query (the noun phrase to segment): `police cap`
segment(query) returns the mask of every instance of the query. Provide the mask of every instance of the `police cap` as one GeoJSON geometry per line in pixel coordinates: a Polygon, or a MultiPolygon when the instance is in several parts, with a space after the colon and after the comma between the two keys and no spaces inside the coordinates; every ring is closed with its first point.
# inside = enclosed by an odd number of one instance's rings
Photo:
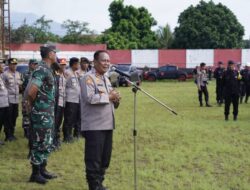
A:
{"type": "Polygon", "coordinates": [[[29,64],[38,64],[38,61],[35,59],[30,59],[29,62],[29,64]]]}
{"type": "Polygon", "coordinates": [[[56,53],[57,52],[59,51],[57,50],[55,45],[51,44],[43,44],[45,45],[40,46],[40,52],[44,52],[48,53],[52,51],[56,53]]]}
{"type": "Polygon", "coordinates": [[[67,63],[66,59],[64,58],[60,58],[59,61],[60,65],[66,65],[67,63]]]}
{"type": "Polygon", "coordinates": [[[16,58],[9,58],[8,60],[8,64],[17,64],[18,63],[16,58]]]}
{"type": "Polygon", "coordinates": [[[228,65],[232,65],[235,64],[234,61],[230,60],[228,61],[228,65]]]}

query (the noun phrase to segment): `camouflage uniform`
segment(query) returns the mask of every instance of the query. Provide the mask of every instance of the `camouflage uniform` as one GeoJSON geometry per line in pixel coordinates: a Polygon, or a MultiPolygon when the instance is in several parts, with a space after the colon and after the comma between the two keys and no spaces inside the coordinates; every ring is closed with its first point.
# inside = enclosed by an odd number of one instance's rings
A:
{"type": "MultiPolygon", "coordinates": [[[[24,130],[24,134],[27,139],[29,135],[29,134],[28,130],[30,125],[30,120],[29,116],[24,107],[25,107],[26,102],[27,103],[24,99],[23,97],[22,104],[22,113],[23,117],[22,122],[22,126],[24,130]]],[[[32,72],[29,68],[29,70],[24,73],[23,72],[22,79],[22,83],[23,81],[22,86],[23,92],[24,92],[27,86],[32,73],[32,72]]]]}
{"type": "Polygon", "coordinates": [[[53,140],[52,136],[54,124],[54,116],[55,94],[55,80],[53,74],[53,72],[43,61],[33,73],[30,81],[30,85],[33,84],[37,86],[39,90],[36,98],[33,103],[32,110],[30,115],[31,125],[31,133],[30,137],[31,143],[31,163],[34,165],[39,165],[46,161],[51,151],[52,146],[52,140],[53,140]]]}

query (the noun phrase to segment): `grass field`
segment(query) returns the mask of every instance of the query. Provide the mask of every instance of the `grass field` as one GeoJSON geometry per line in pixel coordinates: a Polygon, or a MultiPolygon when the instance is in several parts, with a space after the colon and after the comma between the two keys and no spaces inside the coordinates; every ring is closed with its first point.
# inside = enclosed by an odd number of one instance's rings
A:
{"type": "MultiPolygon", "coordinates": [[[[164,82],[149,83],[145,82],[142,87],[177,111],[179,115],[175,116],[138,91],[138,111],[137,115],[138,143],[138,190],[250,190],[250,109],[250,104],[240,104],[238,122],[233,122],[231,114],[228,122],[224,122],[223,107],[218,107],[215,103],[215,87],[214,80],[209,86],[211,108],[199,107],[197,96],[197,89],[193,82],[164,82]]],[[[73,144],[63,144],[61,150],[53,153],[49,159],[49,165],[48,169],[58,174],[59,178],[49,182],[46,186],[28,183],[31,170],[29,162],[26,158],[28,150],[26,140],[22,137],[23,133],[20,125],[22,117],[19,117],[17,131],[18,141],[7,144],[0,148],[0,190],[87,190],[85,179],[83,157],[84,141],[83,139],[73,144]]],[[[132,134],[133,122],[133,94],[130,88],[118,88],[123,97],[120,107],[116,112],[116,129],[114,135],[114,146],[111,164],[106,176],[105,185],[112,190],[133,190],[133,138],[132,134]]],[[[0,139],[5,138],[2,132],[0,139]]]]}

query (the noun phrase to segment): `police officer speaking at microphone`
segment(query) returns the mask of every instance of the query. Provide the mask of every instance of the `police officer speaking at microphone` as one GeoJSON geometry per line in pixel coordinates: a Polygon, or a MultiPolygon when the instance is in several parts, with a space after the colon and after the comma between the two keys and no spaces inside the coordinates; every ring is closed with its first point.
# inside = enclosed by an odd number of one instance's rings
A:
{"type": "Polygon", "coordinates": [[[241,78],[240,71],[235,70],[234,65],[235,65],[233,61],[228,61],[228,67],[226,71],[223,74],[222,82],[224,87],[225,105],[225,112],[224,110],[225,118],[226,122],[228,119],[230,108],[231,102],[233,105],[233,111],[234,119],[236,122],[238,114],[238,110],[240,91],[240,82],[241,78]]]}
{"type": "Polygon", "coordinates": [[[114,109],[119,106],[119,102],[121,98],[119,93],[113,89],[109,80],[105,75],[109,68],[110,62],[110,58],[108,52],[101,50],[94,53],[94,68],[87,73],[80,81],[81,91],[81,129],[85,138],[85,154],[86,178],[89,186],[89,190],[103,190],[107,189],[103,186],[103,182],[106,169],[109,167],[111,157],[112,149],[112,143],[113,129],[115,128],[114,109]]]}

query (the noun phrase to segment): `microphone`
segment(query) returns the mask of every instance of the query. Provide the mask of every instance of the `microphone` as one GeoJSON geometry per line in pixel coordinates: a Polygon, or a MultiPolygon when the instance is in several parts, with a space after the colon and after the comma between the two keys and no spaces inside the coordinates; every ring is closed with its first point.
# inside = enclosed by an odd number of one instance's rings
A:
{"type": "Polygon", "coordinates": [[[118,73],[119,74],[128,78],[132,77],[131,76],[119,70],[114,66],[113,67],[112,65],[111,70],[118,73]]]}

